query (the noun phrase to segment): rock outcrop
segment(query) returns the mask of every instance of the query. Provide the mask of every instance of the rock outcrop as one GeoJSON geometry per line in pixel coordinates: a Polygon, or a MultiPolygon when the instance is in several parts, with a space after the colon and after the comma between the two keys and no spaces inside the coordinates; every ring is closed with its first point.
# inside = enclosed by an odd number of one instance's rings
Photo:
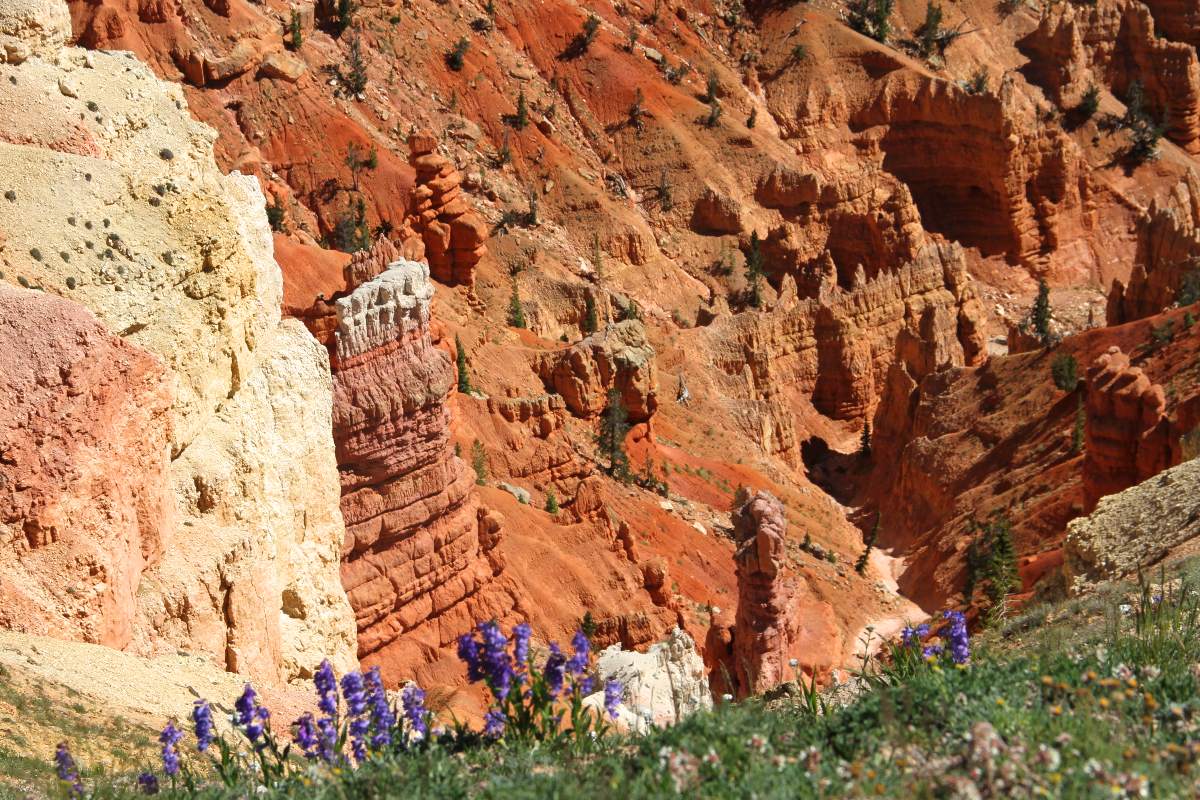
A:
{"type": "Polygon", "coordinates": [[[1092,511],[1102,496],[1115,493],[1158,473],[1170,465],[1172,456],[1171,425],[1166,412],[1166,400],[1162,386],[1152,383],[1140,368],[1131,366],[1129,357],[1113,346],[1088,369],[1086,411],[1084,477],[1085,511],[1092,511]]]}
{"type": "MultiPolygon", "coordinates": [[[[493,551],[501,531],[500,519],[480,506],[471,469],[454,454],[450,438],[448,395],[453,385],[453,369],[446,351],[435,345],[430,325],[430,302],[434,290],[427,265],[399,259],[334,302],[338,325],[331,344],[334,375],[334,434],[342,487],[342,511],[346,524],[342,578],[357,620],[359,657],[366,663],[380,665],[389,684],[418,675],[422,667],[447,656],[455,639],[481,619],[504,618],[514,607],[513,589],[498,580],[502,564],[493,551]]],[[[346,267],[347,276],[364,277],[362,262],[373,257],[367,253],[346,267]]]]}
{"type": "Polygon", "coordinates": [[[794,285],[787,277],[774,313],[725,316],[704,329],[702,335],[709,338],[723,394],[748,399],[747,429],[767,450],[798,462],[798,439],[795,431],[792,389],[810,396],[816,410],[835,419],[855,419],[870,414],[882,394],[888,371],[898,362],[913,381],[943,366],[978,363],[983,357],[983,311],[967,272],[961,248],[956,245],[929,245],[913,262],[842,288],[831,274],[818,286],[815,296],[797,299],[794,285]]]}
{"type": "Polygon", "coordinates": [[[609,325],[571,347],[541,356],[534,367],[548,391],[561,395],[571,413],[581,418],[594,418],[602,413],[607,403],[609,389],[617,388],[631,423],[649,421],[658,405],[654,350],[648,341],[642,323],[636,320],[627,320],[609,325]]]}
{"type": "MultiPolygon", "coordinates": [[[[650,645],[644,653],[622,649],[619,644],[603,649],[597,656],[596,671],[601,687],[608,680],[616,679],[622,686],[622,698],[618,710],[618,723],[632,730],[644,730],[648,724],[658,727],[672,725],[697,712],[712,708],[712,699],[703,661],[691,637],[677,626],[660,642],[650,645]]],[[[603,693],[585,698],[585,704],[603,709],[603,693]]]]}
{"type": "Polygon", "coordinates": [[[803,613],[797,576],[787,573],[785,548],[787,520],[781,503],[767,491],[737,498],[743,502],[733,513],[738,601],[733,626],[715,620],[707,635],[705,657],[714,691],[728,692],[739,698],[760,693],[783,682],[796,678],[800,671],[788,663],[799,654],[803,613]]]}
{"type": "Polygon", "coordinates": [[[1031,57],[1031,74],[1060,106],[1073,106],[1094,81],[1108,86],[1117,97],[1126,97],[1134,81],[1141,81],[1148,111],[1157,118],[1166,117],[1167,136],[1190,153],[1200,152],[1200,62],[1192,45],[1156,35],[1157,17],[1139,0],[1100,0],[1092,5],[1056,4],[1042,16],[1038,28],[1021,42],[1022,49],[1031,57]]]}
{"type": "Polygon", "coordinates": [[[1089,516],[1076,519],[1069,524],[1064,547],[1064,562],[1068,585],[1072,591],[1081,592],[1097,583],[1125,576],[1158,563],[1174,549],[1200,535],[1200,459],[1192,459],[1121,492],[1103,498],[1089,516]]]}
{"type": "Polygon", "coordinates": [[[437,138],[430,132],[418,132],[409,136],[410,164],[416,172],[417,185],[413,188],[409,222],[421,236],[432,276],[437,280],[448,285],[473,285],[475,267],[486,251],[487,225],[471,208],[460,188],[461,178],[451,162],[437,152],[437,138]]]}
{"type": "Polygon", "coordinates": [[[973,93],[945,80],[898,73],[883,81],[874,101],[850,120],[854,129],[873,133],[883,154],[883,168],[904,182],[920,210],[924,227],[979,250],[984,256],[1003,254],[1009,261],[1037,270],[1045,255],[1056,250],[1086,224],[1085,213],[1090,191],[1086,163],[1076,145],[1062,130],[1040,124],[1037,109],[1005,79],[994,92],[973,93]]]}
{"type": "Polygon", "coordinates": [[[1200,291],[1200,180],[1194,170],[1190,170],[1166,197],[1156,197],[1139,225],[1136,255],[1129,281],[1114,280],[1108,298],[1106,316],[1108,325],[1116,325],[1156,314],[1178,301],[1180,290],[1188,280],[1196,282],[1196,288],[1200,291]]]}
{"type": "Polygon", "coordinates": [[[171,391],[164,366],[156,358],[105,330],[85,309],[64,299],[0,283],[0,474],[0,627],[120,647],[130,643],[142,571],[162,555],[162,535],[173,528],[175,510],[168,472],[171,391]]]}
{"type": "MultiPolygon", "coordinates": [[[[342,525],[330,426],[331,388],[326,355],[297,322],[281,322],[282,278],[274,259],[262,192],[252,177],[219,174],[213,159],[214,132],[190,118],[180,86],[161,82],[129,55],[64,48],[50,54],[45,35],[27,39],[34,56],[7,70],[11,80],[0,81],[0,268],[8,280],[66,296],[90,309],[107,329],[160,359],[174,388],[169,434],[170,479],[179,525],[167,518],[157,531],[161,546],[143,566],[125,646],[147,653],[181,648],[204,653],[219,664],[265,682],[304,677],[327,655],[340,670],[353,665],[353,618],[338,580],[338,549],[342,525]]],[[[0,8],[0,29],[14,31],[11,20],[27,6],[23,1],[0,8]]],[[[64,18],[57,3],[44,21],[64,18]]]]}

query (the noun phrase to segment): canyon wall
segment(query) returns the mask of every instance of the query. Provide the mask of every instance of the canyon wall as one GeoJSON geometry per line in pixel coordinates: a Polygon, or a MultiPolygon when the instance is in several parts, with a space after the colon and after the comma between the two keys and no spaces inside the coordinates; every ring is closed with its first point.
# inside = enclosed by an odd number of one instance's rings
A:
{"type": "MultiPolygon", "coordinates": [[[[65,46],[71,26],[63,4],[47,0],[6,5],[0,13],[4,35],[20,37],[0,82],[0,269],[8,282],[38,288],[87,307],[109,331],[159,359],[172,392],[168,426],[149,426],[146,446],[165,436],[166,475],[149,466],[127,476],[149,496],[166,490],[175,508],[156,524],[158,545],[141,547],[144,563],[123,578],[122,593],[137,592],[130,618],[103,625],[110,633],[62,631],[147,653],[176,649],[200,651],[221,665],[264,682],[306,676],[327,655],[341,669],[354,664],[352,615],[337,578],[341,522],[330,418],[332,388],[326,355],[297,322],[281,322],[282,278],[273,256],[262,194],[255,179],[219,173],[213,159],[214,132],[190,118],[179,86],[161,82],[128,54],[90,52],[65,46]]],[[[56,581],[69,585],[80,579],[84,563],[67,563],[56,581]]],[[[136,528],[121,534],[136,542],[136,528]]]]}

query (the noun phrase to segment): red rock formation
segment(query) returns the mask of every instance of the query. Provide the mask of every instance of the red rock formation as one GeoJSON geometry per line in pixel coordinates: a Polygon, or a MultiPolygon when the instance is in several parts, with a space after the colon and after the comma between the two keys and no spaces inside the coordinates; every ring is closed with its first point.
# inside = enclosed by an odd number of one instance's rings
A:
{"type": "Polygon", "coordinates": [[[1189,44],[1194,47],[1200,46],[1200,8],[1187,0],[1143,0],[1152,14],[1157,30],[1162,32],[1168,39],[1189,44]]]}
{"type": "Polygon", "coordinates": [[[657,377],[654,362],[654,349],[648,342],[643,324],[635,320],[627,320],[609,325],[573,346],[540,357],[534,367],[548,391],[562,395],[569,410],[578,417],[591,418],[599,416],[607,405],[607,392],[615,387],[619,392],[631,423],[648,422],[657,407],[657,377]]]}
{"type": "Polygon", "coordinates": [[[175,521],[175,501],[168,472],[171,390],[163,365],[156,358],[110,333],[82,306],[49,294],[12,288],[0,282],[0,542],[0,627],[121,647],[130,644],[138,588],[145,566],[157,560],[175,521]]]}
{"type": "Polygon", "coordinates": [[[1194,170],[1190,170],[1165,198],[1156,197],[1139,226],[1137,248],[1133,270],[1127,282],[1115,280],[1109,294],[1106,315],[1108,325],[1117,325],[1159,313],[1176,302],[1179,290],[1186,279],[1200,281],[1200,182],[1194,170]]]}
{"type": "Polygon", "coordinates": [[[1171,426],[1166,413],[1166,403],[1163,388],[1151,382],[1140,368],[1131,366],[1129,357],[1113,346],[1087,370],[1087,395],[1086,452],[1083,469],[1085,513],[1093,510],[1101,497],[1121,491],[1154,475],[1172,464],[1171,426]]]}
{"type": "Polygon", "coordinates": [[[451,285],[473,285],[475,266],[486,252],[487,224],[472,211],[460,188],[461,178],[450,162],[436,151],[438,139],[430,132],[418,132],[409,136],[410,163],[416,172],[417,185],[413,191],[413,203],[409,221],[422,238],[431,273],[436,280],[451,285]]]}
{"type": "Polygon", "coordinates": [[[445,656],[456,637],[481,619],[504,618],[514,607],[514,591],[496,581],[502,565],[490,556],[500,534],[500,520],[480,507],[471,470],[452,452],[447,397],[454,382],[449,356],[432,339],[428,309],[433,290],[425,264],[397,260],[380,271],[391,245],[383,244],[355,259],[346,267],[347,283],[367,279],[334,302],[338,326],[332,342],[331,364],[334,374],[334,436],[343,489],[342,510],[346,525],[342,575],[359,627],[359,656],[366,665],[379,664],[391,685],[445,656]]]}
{"type": "Polygon", "coordinates": [[[874,135],[883,154],[883,168],[903,180],[920,210],[924,226],[981,251],[985,256],[1003,254],[1012,262],[1036,269],[1042,257],[1058,248],[1069,236],[1077,236],[1085,222],[1086,205],[1091,191],[1085,162],[1075,143],[1060,129],[1042,125],[1032,104],[1014,89],[1011,79],[1004,79],[995,91],[973,94],[948,81],[897,72],[883,82],[873,102],[850,120],[855,131],[878,130],[874,135]]]}
{"type": "Polygon", "coordinates": [[[1061,107],[1073,105],[1093,81],[1107,85],[1116,96],[1125,98],[1134,80],[1142,82],[1148,109],[1157,116],[1167,115],[1167,136],[1189,152],[1200,153],[1200,62],[1192,45],[1158,37],[1151,10],[1136,0],[1099,0],[1093,5],[1055,4],[1041,19],[1038,28],[1021,42],[1022,49],[1031,57],[1031,74],[1061,107]]]}
{"type": "Polygon", "coordinates": [[[814,663],[810,637],[837,638],[829,620],[831,609],[825,604],[810,601],[804,579],[788,568],[785,550],[787,522],[782,504],[770,492],[761,491],[739,498],[744,503],[733,512],[738,599],[735,618],[731,626],[727,614],[718,614],[706,636],[705,660],[710,672],[710,685],[718,696],[726,691],[740,698],[763,692],[783,682],[796,679],[802,669],[814,674],[832,665],[814,663]]]}

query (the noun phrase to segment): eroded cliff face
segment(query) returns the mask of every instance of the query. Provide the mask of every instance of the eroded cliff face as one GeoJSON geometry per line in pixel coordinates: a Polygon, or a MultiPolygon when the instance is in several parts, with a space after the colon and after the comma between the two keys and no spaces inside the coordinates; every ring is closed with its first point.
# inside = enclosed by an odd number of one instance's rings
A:
{"type": "Polygon", "coordinates": [[[147,564],[160,559],[164,535],[173,529],[175,509],[168,476],[171,390],[166,371],[159,359],[109,333],[87,310],[65,299],[0,283],[0,382],[4,421],[0,431],[0,575],[0,625],[9,629],[122,647],[130,642],[141,575],[147,564]]]}
{"type": "MultiPolygon", "coordinates": [[[[71,31],[61,3],[40,3],[41,32],[23,40],[33,53],[0,67],[0,163],[6,198],[0,205],[0,255],[7,280],[62,295],[89,308],[108,330],[159,359],[174,390],[167,428],[149,426],[148,445],[158,435],[169,435],[169,472],[164,476],[150,467],[126,476],[148,493],[171,492],[176,511],[157,522],[157,546],[143,548],[141,574],[124,581],[137,600],[109,643],[151,653],[174,648],[196,649],[226,667],[267,682],[304,676],[326,655],[342,668],[354,663],[352,616],[336,577],[341,525],[329,417],[331,387],[325,355],[298,323],[280,323],[282,283],[257,181],[238,175],[222,176],[212,158],[213,131],[190,118],[179,87],[161,82],[128,54],[94,53],[62,46],[71,31]]],[[[7,32],[24,30],[11,21],[27,11],[23,2],[0,11],[7,32]]]]}
{"type": "Polygon", "coordinates": [[[422,668],[447,656],[453,641],[481,619],[505,619],[515,607],[514,589],[498,580],[503,565],[493,550],[502,531],[501,520],[480,506],[471,469],[452,451],[448,398],[453,382],[453,368],[446,352],[435,345],[430,324],[430,302],[434,291],[427,264],[396,259],[370,277],[362,265],[380,261],[369,252],[351,261],[346,274],[363,281],[333,303],[338,323],[330,345],[335,379],[334,434],[342,487],[341,507],[347,525],[341,576],[357,620],[359,657],[366,663],[379,664],[389,682],[420,675],[422,668]]]}
{"type": "Polygon", "coordinates": [[[1193,169],[1165,197],[1156,197],[1139,226],[1136,255],[1129,281],[1115,280],[1109,292],[1106,316],[1108,325],[1117,325],[1159,313],[1179,301],[1181,289],[1191,280],[1200,292],[1200,180],[1193,169]]]}
{"type": "MultiPolygon", "coordinates": [[[[1190,153],[1200,152],[1200,62],[1187,36],[1158,36],[1159,32],[1178,28],[1178,24],[1163,23],[1139,0],[1103,0],[1088,6],[1069,4],[1055,5],[1042,17],[1038,28],[1021,42],[1023,49],[1033,57],[1032,73],[1035,80],[1049,90],[1053,98],[1065,107],[1073,107],[1090,85],[1106,85],[1117,97],[1127,97],[1134,81],[1141,82],[1148,110],[1158,119],[1165,119],[1168,137],[1190,153]]],[[[1152,3],[1152,8],[1169,5],[1152,3]]]]}

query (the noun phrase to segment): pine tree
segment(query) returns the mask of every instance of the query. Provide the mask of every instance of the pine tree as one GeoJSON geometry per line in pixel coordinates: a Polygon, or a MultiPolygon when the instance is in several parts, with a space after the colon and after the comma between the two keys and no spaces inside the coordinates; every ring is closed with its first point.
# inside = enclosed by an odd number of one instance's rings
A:
{"type": "Polygon", "coordinates": [[[338,0],[337,5],[337,19],[335,23],[335,32],[340,36],[345,30],[349,28],[352,20],[352,16],[355,10],[353,0],[338,0]]]}
{"type": "Polygon", "coordinates": [[[1035,333],[1044,346],[1050,342],[1050,324],[1052,313],[1050,304],[1049,287],[1044,279],[1040,279],[1037,297],[1031,311],[1031,322],[1035,333]]]}
{"type": "Polygon", "coordinates": [[[872,436],[870,420],[864,420],[864,424],[860,436],[860,455],[864,458],[870,459],[872,452],[872,447],[871,440],[872,436]]]}
{"type": "Polygon", "coordinates": [[[368,78],[365,61],[363,56],[360,38],[356,33],[350,40],[347,62],[348,70],[343,79],[352,95],[361,94],[367,86],[368,78]]]}
{"type": "Polygon", "coordinates": [[[863,575],[869,560],[870,553],[874,546],[878,536],[881,519],[881,514],[878,513],[873,527],[864,540],[864,550],[855,565],[855,570],[859,575],[863,575]]]}
{"type": "Polygon", "coordinates": [[[1009,520],[1002,515],[996,513],[985,527],[988,537],[988,549],[984,575],[988,580],[988,596],[994,608],[1001,609],[1006,597],[1016,586],[1018,577],[1016,565],[1017,561],[1009,520]]]}
{"type": "Polygon", "coordinates": [[[1073,392],[1078,384],[1078,364],[1074,356],[1068,353],[1061,353],[1056,356],[1051,365],[1052,377],[1054,384],[1060,391],[1073,392]]]}
{"type": "Polygon", "coordinates": [[[551,514],[555,514],[559,512],[560,508],[556,495],[553,488],[550,488],[547,493],[545,505],[545,511],[551,514]]]}
{"type": "Polygon", "coordinates": [[[599,329],[598,313],[594,295],[589,291],[585,296],[585,313],[582,325],[583,330],[587,335],[595,332],[599,329]]]}
{"type": "Polygon", "coordinates": [[[457,334],[455,338],[457,373],[458,392],[465,394],[471,394],[473,391],[468,370],[468,362],[464,346],[459,336],[457,334]]]}
{"type": "Polygon", "coordinates": [[[629,463],[624,444],[625,437],[628,432],[627,414],[619,390],[613,388],[608,392],[607,404],[602,416],[596,442],[602,459],[608,462],[607,471],[609,475],[626,483],[630,478],[629,463]]]}
{"type": "Polygon", "coordinates": [[[513,126],[518,130],[522,130],[528,125],[528,108],[525,93],[521,90],[518,96],[516,112],[513,119],[513,126]]]}
{"type": "Polygon", "coordinates": [[[516,280],[514,279],[512,285],[509,313],[509,323],[512,327],[523,329],[527,327],[526,320],[516,280]]]}
{"type": "Polygon", "coordinates": [[[303,41],[301,25],[301,17],[298,10],[292,10],[289,24],[290,40],[290,48],[294,51],[300,49],[303,41]]]}
{"type": "Polygon", "coordinates": [[[757,231],[752,231],[745,266],[747,283],[749,287],[748,302],[751,307],[758,308],[761,303],[761,281],[763,273],[763,257],[761,251],[760,241],[757,231]]]}
{"type": "Polygon", "coordinates": [[[486,453],[482,443],[478,440],[474,440],[472,447],[472,466],[476,476],[476,485],[485,485],[488,477],[487,468],[486,453]]]}

